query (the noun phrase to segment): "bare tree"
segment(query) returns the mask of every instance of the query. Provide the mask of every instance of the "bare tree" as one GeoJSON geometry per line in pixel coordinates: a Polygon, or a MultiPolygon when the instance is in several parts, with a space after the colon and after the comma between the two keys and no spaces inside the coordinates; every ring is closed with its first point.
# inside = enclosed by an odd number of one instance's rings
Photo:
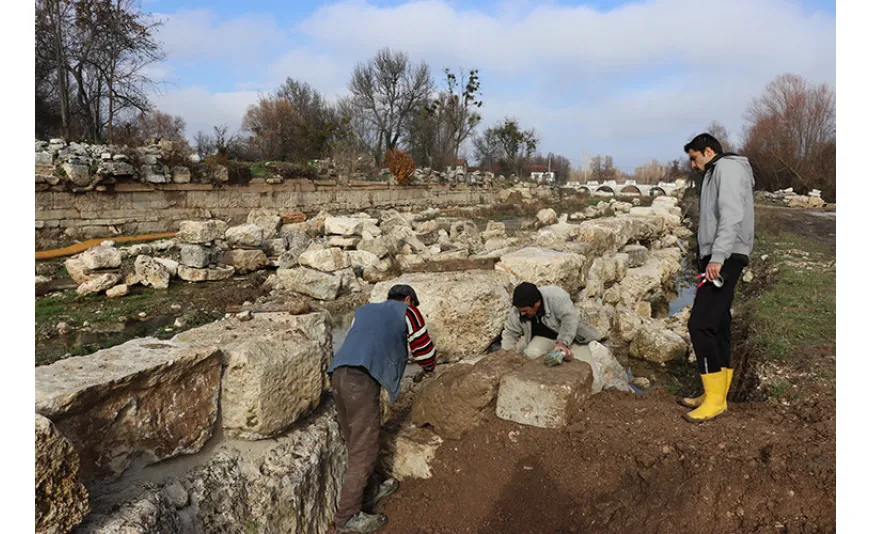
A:
{"type": "Polygon", "coordinates": [[[491,172],[499,161],[505,158],[503,147],[500,142],[495,128],[488,128],[480,135],[473,138],[472,142],[474,149],[474,156],[480,166],[491,172]]]}
{"type": "Polygon", "coordinates": [[[539,142],[538,135],[534,129],[521,129],[516,119],[510,118],[505,118],[502,123],[487,129],[484,133],[484,142],[492,142],[498,146],[501,158],[500,163],[514,172],[518,176],[522,177],[524,167],[526,162],[534,153],[539,142]]]}
{"type": "Polygon", "coordinates": [[[728,132],[724,125],[714,120],[707,126],[707,132],[719,141],[722,147],[724,153],[732,153],[736,151],[736,147],[731,143],[728,132]]]}
{"type": "Polygon", "coordinates": [[[115,130],[115,142],[129,145],[140,144],[149,138],[165,139],[182,143],[186,143],[185,135],[186,123],[182,117],[169,114],[156,110],[145,113],[141,113],[131,119],[117,123],[115,130]]]}
{"type": "Polygon", "coordinates": [[[427,112],[441,118],[449,130],[450,141],[453,145],[453,158],[458,160],[460,147],[480,122],[481,116],[476,110],[482,107],[478,70],[472,69],[467,75],[461,67],[458,77],[445,67],[446,90],[441,92],[438,98],[431,102],[426,108],[427,112]]]}
{"type": "Polygon", "coordinates": [[[431,94],[433,90],[433,83],[428,66],[423,62],[417,65],[413,65],[406,54],[385,48],[380,50],[373,58],[355,67],[349,87],[354,106],[358,108],[377,130],[377,138],[374,155],[379,165],[383,160],[384,151],[397,147],[399,139],[412,115],[431,94]]]}
{"type": "Polygon", "coordinates": [[[211,135],[207,134],[200,129],[194,136],[194,146],[198,154],[202,158],[207,157],[215,152],[215,140],[211,135]]]}
{"type": "Polygon", "coordinates": [[[744,151],[753,165],[758,186],[762,188],[775,189],[790,187],[803,191],[816,187],[826,192],[826,198],[835,199],[836,183],[835,163],[836,123],[836,111],[835,94],[826,84],[812,85],[805,78],[792,74],[783,74],[767,84],[761,96],[753,100],[746,114],[744,151]]]}
{"type": "Polygon", "coordinates": [[[288,78],[275,94],[261,97],[259,103],[249,107],[242,121],[242,129],[252,133],[251,143],[256,147],[260,158],[296,162],[302,162],[323,157],[329,153],[330,145],[338,127],[338,119],[335,112],[320,94],[307,83],[288,78]]]}
{"type": "Polygon", "coordinates": [[[144,68],[164,57],[159,44],[154,37],[154,30],[160,25],[140,10],[138,0],[37,0],[36,11],[37,21],[36,26],[37,56],[50,54],[57,81],[55,96],[58,100],[64,136],[69,139],[74,135],[85,136],[94,140],[102,139],[107,129],[110,142],[118,116],[128,112],[135,114],[150,111],[146,90],[152,83],[144,68]]]}

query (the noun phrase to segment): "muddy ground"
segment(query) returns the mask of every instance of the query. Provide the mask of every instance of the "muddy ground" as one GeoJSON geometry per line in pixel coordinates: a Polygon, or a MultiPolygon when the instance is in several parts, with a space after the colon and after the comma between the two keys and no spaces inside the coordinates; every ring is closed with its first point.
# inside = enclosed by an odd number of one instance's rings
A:
{"type": "MultiPolygon", "coordinates": [[[[163,338],[171,337],[181,331],[219,319],[233,306],[255,301],[267,293],[262,285],[268,273],[260,272],[220,281],[196,284],[174,280],[168,290],[158,290],[137,285],[131,287],[128,296],[111,300],[102,295],[78,296],[73,288],[55,292],[36,299],[36,325],[35,348],[37,364],[46,364],[65,357],[83,355],[116,345],[137,337],[155,336],[163,338]],[[63,322],[66,328],[57,328],[63,322]]],[[[40,262],[42,270],[60,273],[53,282],[56,287],[75,286],[62,269],[63,259],[40,262]]]]}
{"type": "MultiPolygon", "coordinates": [[[[738,339],[756,367],[788,377],[788,394],[755,377],[756,392],[745,402],[730,402],[726,415],[699,426],[683,422],[675,392],[661,387],[640,395],[608,391],[592,398],[566,429],[550,430],[525,427],[497,419],[491,410],[487,422],[460,441],[446,441],[437,452],[431,480],[406,480],[399,491],[379,507],[391,520],[384,532],[396,534],[517,533],[531,534],[602,533],[827,533],[836,531],[836,379],[836,346],[831,344],[803,345],[788,360],[771,362],[752,345],[754,338],[738,339]]],[[[756,213],[764,225],[802,234],[819,245],[819,249],[835,255],[836,214],[760,206],[756,213]]],[[[737,301],[755,298],[772,287],[777,278],[774,260],[755,261],[756,281],[741,287],[737,301]]],[[[761,244],[767,250],[779,241],[764,231],[761,244]]],[[[739,325],[740,312],[735,317],[735,327],[746,337],[747,325],[739,325]]]]}

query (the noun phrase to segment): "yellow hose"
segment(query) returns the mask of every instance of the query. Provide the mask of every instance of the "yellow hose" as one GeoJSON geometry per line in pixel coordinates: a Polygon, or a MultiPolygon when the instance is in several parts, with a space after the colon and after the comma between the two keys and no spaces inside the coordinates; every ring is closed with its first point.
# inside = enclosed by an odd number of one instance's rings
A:
{"type": "Polygon", "coordinates": [[[42,260],[74,255],[75,254],[82,252],[107,240],[118,242],[149,241],[173,237],[177,234],[174,232],[165,232],[167,233],[149,234],[145,234],[141,235],[92,239],[74,244],[65,248],[41,251],[36,252],[36,260],[42,260]]]}

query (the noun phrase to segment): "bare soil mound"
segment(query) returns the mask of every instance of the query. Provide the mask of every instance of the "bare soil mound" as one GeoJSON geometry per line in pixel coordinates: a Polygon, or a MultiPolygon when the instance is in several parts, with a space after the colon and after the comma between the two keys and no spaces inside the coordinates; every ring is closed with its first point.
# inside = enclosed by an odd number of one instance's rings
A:
{"type": "Polygon", "coordinates": [[[380,506],[391,522],[383,532],[408,534],[501,533],[556,534],[582,532],[611,533],[637,532],[650,533],[704,532],[709,533],[826,533],[835,531],[835,408],[832,395],[806,395],[806,402],[776,407],[763,403],[731,403],[725,416],[698,426],[681,420],[682,407],[664,390],[655,390],[642,396],[608,391],[590,399],[569,427],[559,431],[524,427],[499,420],[490,412],[485,423],[467,434],[461,441],[448,441],[439,449],[431,479],[405,481],[400,491],[380,506]]]}

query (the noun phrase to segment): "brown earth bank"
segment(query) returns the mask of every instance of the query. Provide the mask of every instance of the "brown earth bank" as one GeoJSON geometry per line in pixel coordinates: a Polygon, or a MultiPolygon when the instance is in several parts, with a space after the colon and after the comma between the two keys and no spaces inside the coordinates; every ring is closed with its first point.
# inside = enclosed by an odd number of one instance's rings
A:
{"type": "Polygon", "coordinates": [[[806,395],[807,402],[775,407],[766,403],[731,403],[725,416],[698,426],[684,422],[680,417],[684,409],[663,389],[639,396],[609,391],[591,398],[569,426],[561,431],[523,427],[489,416],[487,422],[460,441],[446,441],[432,465],[433,479],[408,481],[380,507],[390,520],[384,534],[523,533],[556,534],[582,532],[611,533],[637,532],[642,533],[827,533],[836,531],[835,440],[835,408],[832,396],[806,395]]]}

